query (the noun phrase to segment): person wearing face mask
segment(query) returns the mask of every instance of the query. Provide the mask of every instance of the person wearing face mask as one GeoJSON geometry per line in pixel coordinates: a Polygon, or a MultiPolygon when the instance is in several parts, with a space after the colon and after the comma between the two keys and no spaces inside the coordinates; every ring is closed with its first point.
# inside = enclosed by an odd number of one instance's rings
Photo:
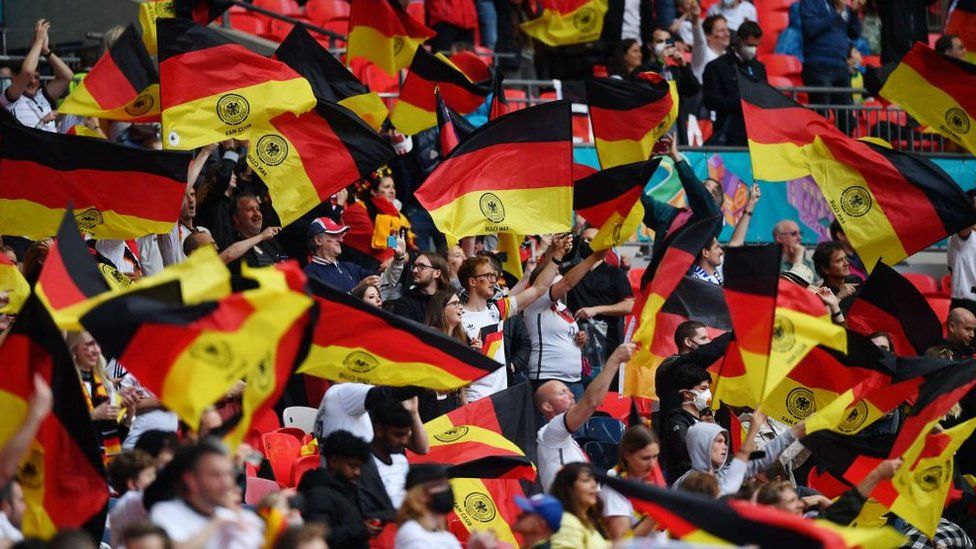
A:
{"type": "Polygon", "coordinates": [[[397,515],[398,528],[395,540],[395,548],[400,549],[461,549],[460,543],[446,528],[446,515],[454,509],[454,496],[446,470],[443,466],[435,464],[417,464],[410,467],[405,484],[406,494],[397,515]]]}
{"type": "Polygon", "coordinates": [[[695,365],[687,365],[674,372],[673,385],[676,394],[680,399],[680,406],[666,411],[663,416],[665,420],[662,435],[665,458],[666,479],[672,482],[690,470],[692,463],[687,451],[685,442],[686,434],[691,427],[704,419],[712,417],[709,407],[712,395],[710,389],[711,378],[707,371],[695,365]]]}
{"type": "Polygon", "coordinates": [[[735,44],[723,55],[708,64],[705,68],[702,78],[703,101],[706,108],[715,112],[715,132],[706,144],[729,146],[747,146],[747,139],[738,86],[738,78],[747,77],[759,81],[767,81],[766,69],[763,64],[756,59],[756,53],[764,32],[754,21],[745,21],[737,30],[735,44]]]}
{"type": "Polygon", "coordinates": [[[744,21],[758,21],[757,12],[755,5],[749,1],[743,0],[722,0],[713,4],[708,10],[707,15],[722,15],[726,20],[730,31],[735,32],[741,25],[744,21]]]}

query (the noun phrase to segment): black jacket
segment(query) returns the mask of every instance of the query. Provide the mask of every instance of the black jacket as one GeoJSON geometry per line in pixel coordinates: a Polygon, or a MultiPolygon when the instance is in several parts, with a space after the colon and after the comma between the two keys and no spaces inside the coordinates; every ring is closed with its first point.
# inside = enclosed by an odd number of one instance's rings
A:
{"type": "Polygon", "coordinates": [[[412,288],[401,297],[390,302],[385,308],[397,315],[412,320],[421,324],[426,324],[427,307],[432,296],[423,293],[414,288],[412,288]]]}
{"type": "Polygon", "coordinates": [[[666,79],[674,81],[678,95],[682,98],[687,98],[699,93],[701,86],[692,71],[690,63],[687,63],[683,66],[666,66],[661,64],[656,59],[643,64],[635,70],[635,73],[650,71],[663,75],[666,69],[670,74],[670,78],[665,77],[666,79]]]}
{"type": "Polygon", "coordinates": [[[358,495],[363,515],[368,518],[376,518],[386,522],[395,522],[397,510],[393,505],[380,476],[373,455],[363,464],[358,485],[358,495]]]}
{"type": "Polygon", "coordinates": [[[369,533],[365,525],[355,485],[343,481],[333,476],[325,469],[320,467],[303,475],[298,488],[306,503],[302,516],[306,522],[313,521],[325,523],[328,527],[327,541],[330,547],[357,548],[369,548],[369,533]]]}
{"type": "Polygon", "coordinates": [[[699,421],[681,407],[670,411],[666,419],[662,436],[663,446],[662,450],[666,460],[666,475],[669,485],[690,470],[692,466],[685,441],[688,429],[699,421]]]}
{"type": "Polygon", "coordinates": [[[703,101],[706,108],[716,112],[713,135],[707,144],[727,146],[747,146],[747,140],[739,93],[738,83],[739,71],[745,72],[762,81],[767,81],[765,66],[755,59],[744,63],[734,51],[729,51],[709,63],[705,68],[702,79],[703,101]]]}

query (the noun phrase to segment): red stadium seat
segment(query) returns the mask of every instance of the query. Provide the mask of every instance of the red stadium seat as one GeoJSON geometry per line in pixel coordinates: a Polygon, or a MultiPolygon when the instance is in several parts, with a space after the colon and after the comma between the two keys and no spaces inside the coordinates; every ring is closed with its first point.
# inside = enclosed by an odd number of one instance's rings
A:
{"type": "Polygon", "coordinates": [[[293,16],[298,16],[303,15],[302,9],[295,0],[254,0],[253,5],[284,15],[293,16]]]}
{"type": "Polygon", "coordinates": [[[504,95],[508,102],[509,110],[511,111],[524,109],[527,105],[527,94],[525,90],[513,88],[504,88],[504,95]]]}
{"type": "Polygon", "coordinates": [[[262,435],[266,433],[272,432],[281,427],[279,418],[273,409],[268,408],[260,411],[254,414],[250,428],[244,440],[248,444],[254,448],[263,451],[262,435]]]}
{"type": "Polygon", "coordinates": [[[311,455],[309,456],[304,456],[299,458],[293,463],[291,481],[290,486],[297,486],[305,473],[311,470],[318,468],[320,464],[320,455],[311,455]]]}
{"type": "Polygon", "coordinates": [[[794,87],[793,82],[789,78],[782,76],[768,76],[768,83],[772,86],[778,88],[785,88],[794,87]]]}
{"type": "Polygon", "coordinates": [[[283,487],[288,486],[291,479],[292,465],[300,455],[301,441],[292,434],[277,432],[263,434],[262,441],[264,452],[269,461],[277,483],[283,487]]]}
{"type": "Polygon", "coordinates": [[[264,497],[280,490],[279,485],[275,482],[267,479],[256,477],[247,477],[245,492],[245,504],[254,506],[258,505],[264,497]]]}
{"type": "Polygon", "coordinates": [[[794,77],[799,78],[802,71],[802,64],[800,60],[794,56],[781,54],[770,54],[762,57],[761,61],[765,64],[768,76],[783,76],[792,78],[794,77]]]}
{"type": "Polygon", "coordinates": [[[933,296],[926,296],[926,300],[939,319],[943,326],[943,331],[945,336],[945,323],[948,317],[950,309],[951,299],[943,296],[933,296]]]}
{"type": "Polygon", "coordinates": [[[789,14],[785,11],[763,11],[758,14],[759,22],[763,30],[762,44],[769,43],[775,45],[776,39],[782,30],[786,29],[789,24],[789,14]]]}
{"type": "Polygon", "coordinates": [[[240,31],[257,35],[262,35],[268,32],[266,20],[250,13],[230,13],[230,24],[232,28],[240,31]]]}
{"type": "Polygon", "coordinates": [[[303,429],[296,427],[281,427],[272,432],[286,434],[293,437],[300,442],[304,439],[306,433],[303,429]]]}
{"type": "Polygon", "coordinates": [[[880,67],[881,65],[880,56],[874,55],[869,55],[865,56],[862,56],[862,61],[864,66],[873,65],[871,66],[880,67]]]}
{"type": "MultiPolygon", "coordinates": [[[[288,22],[276,19],[271,19],[269,26],[269,34],[270,34],[276,37],[277,41],[283,40],[291,31],[294,25],[293,23],[288,22]]],[[[302,23],[312,23],[311,21],[303,17],[297,17],[302,23]]]]}
{"type": "Polygon", "coordinates": [[[952,289],[952,279],[951,274],[945,274],[941,279],[940,286],[940,290],[943,295],[951,297],[952,289]]]}
{"type": "Polygon", "coordinates": [[[923,294],[937,294],[939,290],[935,280],[931,276],[919,273],[904,273],[903,276],[907,279],[923,294]]]}
{"type": "Polygon", "coordinates": [[[479,58],[485,65],[490,66],[494,63],[494,53],[492,49],[479,45],[474,45],[475,52],[479,58]]]}
{"type": "Polygon", "coordinates": [[[339,19],[348,19],[350,15],[350,3],[345,0],[309,0],[305,6],[305,16],[315,24],[320,26],[332,20],[339,19]]]}

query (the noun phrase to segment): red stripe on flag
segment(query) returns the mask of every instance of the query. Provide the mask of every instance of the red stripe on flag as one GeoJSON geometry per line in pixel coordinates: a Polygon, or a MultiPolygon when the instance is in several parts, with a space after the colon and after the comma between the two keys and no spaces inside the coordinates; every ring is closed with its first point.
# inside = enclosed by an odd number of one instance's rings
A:
{"type": "Polygon", "coordinates": [[[105,109],[112,109],[120,107],[133,100],[142,90],[135,90],[132,84],[115,63],[111,56],[106,54],[97,66],[98,70],[95,77],[86,77],[81,84],[86,88],[91,96],[95,99],[99,106],[105,109]]]}

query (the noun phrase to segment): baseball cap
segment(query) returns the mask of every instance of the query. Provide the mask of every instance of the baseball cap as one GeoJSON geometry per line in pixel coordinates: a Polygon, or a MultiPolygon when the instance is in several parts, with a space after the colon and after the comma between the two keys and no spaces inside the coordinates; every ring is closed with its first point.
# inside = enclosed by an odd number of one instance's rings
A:
{"type": "Polygon", "coordinates": [[[558,531],[561,525],[561,519],[563,512],[563,508],[561,504],[555,497],[545,494],[537,494],[529,498],[518,496],[515,497],[515,503],[520,509],[526,512],[540,515],[546,522],[554,533],[558,531]]]}
{"type": "Polygon", "coordinates": [[[407,474],[405,484],[405,489],[409,489],[417,485],[439,480],[444,480],[449,479],[447,469],[443,465],[430,463],[423,463],[411,465],[407,474]]]}
{"type": "Polygon", "coordinates": [[[350,229],[348,226],[339,224],[327,217],[321,217],[312,221],[309,227],[307,234],[309,238],[322,234],[338,235],[342,235],[350,229]]]}

